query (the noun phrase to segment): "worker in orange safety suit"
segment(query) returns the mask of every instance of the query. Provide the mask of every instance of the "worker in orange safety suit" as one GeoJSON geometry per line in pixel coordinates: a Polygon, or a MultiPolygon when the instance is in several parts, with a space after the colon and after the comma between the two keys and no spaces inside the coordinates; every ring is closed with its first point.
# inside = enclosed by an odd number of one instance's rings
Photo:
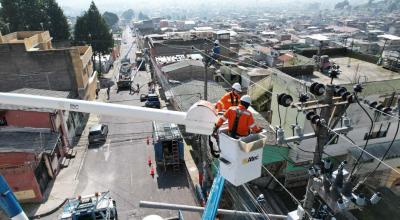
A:
{"type": "Polygon", "coordinates": [[[242,92],[241,87],[239,83],[234,83],[232,86],[232,91],[231,91],[227,93],[216,103],[215,107],[217,110],[217,112],[225,111],[229,109],[232,106],[237,106],[239,105],[240,95],[239,93],[242,92]]]}
{"type": "Polygon", "coordinates": [[[219,118],[215,126],[214,131],[214,135],[218,129],[224,122],[224,121],[228,120],[228,125],[229,135],[234,138],[246,136],[250,135],[250,131],[256,133],[260,132],[262,129],[256,126],[254,118],[251,112],[247,109],[251,104],[251,99],[249,95],[244,95],[240,100],[239,106],[232,106],[225,112],[223,116],[219,118]]]}

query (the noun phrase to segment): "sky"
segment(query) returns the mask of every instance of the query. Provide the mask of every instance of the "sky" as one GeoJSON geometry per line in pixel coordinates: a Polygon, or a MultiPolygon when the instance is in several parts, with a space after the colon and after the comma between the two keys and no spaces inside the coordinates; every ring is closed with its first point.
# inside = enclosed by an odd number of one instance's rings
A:
{"type": "MultiPolygon", "coordinates": [[[[125,10],[131,8],[135,10],[150,10],[154,7],[158,8],[162,8],[164,6],[175,6],[181,8],[199,7],[200,4],[204,5],[204,4],[208,5],[213,4],[218,5],[218,7],[223,7],[227,5],[236,6],[240,7],[241,5],[245,6],[261,4],[275,6],[273,5],[279,4],[284,6],[285,4],[291,5],[294,3],[302,3],[319,2],[322,4],[330,4],[329,7],[337,2],[341,1],[343,0],[332,0],[328,1],[324,0],[94,0],[100,11],[112,11],[116,12],[125,10]]],[[[77,13],[80,11],[85,10],[89,7],[91,0],[56,0],[68,13],[69,11],[77,13]]],[[[351,4],[354,3],[366,2],[368,0],[349,0],[351,4]]]]}

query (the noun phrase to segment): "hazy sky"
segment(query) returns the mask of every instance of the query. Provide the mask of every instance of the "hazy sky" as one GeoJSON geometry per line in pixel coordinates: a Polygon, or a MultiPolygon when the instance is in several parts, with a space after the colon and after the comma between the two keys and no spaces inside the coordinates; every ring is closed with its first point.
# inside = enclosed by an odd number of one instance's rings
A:
{"type": "MultiPolygon", "coordinates": [[[[94,0],[100,11],[118,11],[125,10],[129,8],[139,10],[146,9],[150,10],[154,8],[161,8],[165,6],[177,6],[178,8],[182,8],[199,7],[199,5],[215,5],[219,7],[224,7],[228,5],[241,7],[242,6],[264,5],[271,6],[279,4],[279,6],[284,7],[285,5],[290,6],[294,4],[298,5],[300,3],[318,2],[331,8],[334,3],[344,0],[328,0],[330,1],[322,0],[94,0]]],[[[91,0],[56,0],[63,8],[67,8],[74,11],[85,10],[89,7],[91,0]]],[[[368,0],[350,0],[350,3],[358,3],[365,2],[368,0]]]]}

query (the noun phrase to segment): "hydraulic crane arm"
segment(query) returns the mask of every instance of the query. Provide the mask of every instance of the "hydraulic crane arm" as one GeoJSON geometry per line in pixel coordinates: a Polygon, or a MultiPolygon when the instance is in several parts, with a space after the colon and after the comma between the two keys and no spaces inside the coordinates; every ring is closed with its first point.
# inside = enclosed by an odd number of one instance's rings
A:
{"type": "Polygon", "coordinates": [[[72,99],[59,98],[11,93],[0,93],[0,103],[25,106],[36,108],[47,108],[60,110],[73,111],[87,113],[92,113],[104,115],[108,115],[139,119],[148,119],[156,121],[175,123],[186,126],[186,132],[207,135],[211,135],[216,119],[216,114],[213,105],[206,101],[200,101],[196,103],[186,112],[182,112],[176,111],[155,109],[135,106],[88,101],[72,99]]]}

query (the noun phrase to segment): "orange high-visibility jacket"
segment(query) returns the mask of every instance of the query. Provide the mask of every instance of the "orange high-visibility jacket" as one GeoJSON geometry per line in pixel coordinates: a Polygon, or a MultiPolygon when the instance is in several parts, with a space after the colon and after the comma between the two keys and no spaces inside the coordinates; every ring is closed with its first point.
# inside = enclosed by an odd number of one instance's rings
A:
{"type": "Polygon", "coordinates": [[[222,117],[218,119],[216,126],[219,127],[224,123],[224,121],[228,120],[229,132],[231,132],[233,127],[236,116],[236,109],[238,109],[242,112],[240,116],[237,128],[237,135],[241,136],[245,136],[249,135],[251,129],[254,132],[259,132],[260,130],[261,129],[256,126],[253,116],[251,112],[246,109],[243,105],[238,105],[240,106],[235,106],[231,107],[226,111],[222,117]]]}
{"type": "Polygon", "coordinates": [[[216,106],[215,106],[218,112],[220,112],[223,110],[227,110],[232,106],[238,106],[240,102],[240,95],[235,95],[232,91],[227,93],[216,103],[216,106]]]}

